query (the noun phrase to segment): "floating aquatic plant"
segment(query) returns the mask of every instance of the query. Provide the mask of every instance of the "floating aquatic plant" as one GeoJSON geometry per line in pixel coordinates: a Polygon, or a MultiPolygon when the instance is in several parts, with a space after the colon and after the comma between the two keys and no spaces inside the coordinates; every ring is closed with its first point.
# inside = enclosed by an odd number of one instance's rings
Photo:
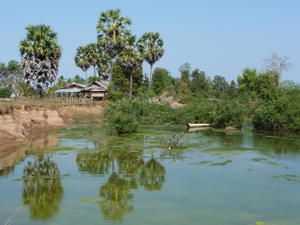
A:
{"type": "Polygon", "coordinates": [[[166,148],[170,150],[173,149],[179,148],[183,148],[183,140],[182,142],[183,136],[181,135],[169,135],[171,136],[167,136],[163,137],[162,142],[166,148]]]}

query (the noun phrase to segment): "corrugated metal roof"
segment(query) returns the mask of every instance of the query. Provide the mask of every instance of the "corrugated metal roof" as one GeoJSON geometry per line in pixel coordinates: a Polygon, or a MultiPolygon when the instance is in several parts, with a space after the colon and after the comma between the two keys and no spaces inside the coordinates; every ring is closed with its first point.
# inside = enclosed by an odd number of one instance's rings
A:
{"type": "Polygon", "coordinates": [[[54,92],[56,93],[78,93],[82,91],[82,89],[74,88],[71,88],[67,89],[59,89],[54,92]]]}

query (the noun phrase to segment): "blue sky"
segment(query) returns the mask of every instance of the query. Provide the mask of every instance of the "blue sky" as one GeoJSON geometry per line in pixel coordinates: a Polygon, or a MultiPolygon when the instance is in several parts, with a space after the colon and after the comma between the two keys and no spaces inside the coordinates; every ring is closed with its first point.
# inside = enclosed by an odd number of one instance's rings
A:
{"type": "MultiPolygon", "coordinates": [[[[228,79],[235,79],[242,71],[246,67],[262,69],[264,59],[268,57],[273,53],[289,57],[293,65],[289,72],[284,74],[284,79],[291,79],[300,83],[300,0],[147,0],[50,0],[46,1],[38,0],[2,0],[0,4],[0,22],[1,30],[0,53],[0,61],[6,62],[11,59],[19,59],[18,43],[25,37],[25,27],[29,24],[39,24],[43,23],[51,25],[59,36],[59,42],[63,50],[59,73],[69,78],[77,74],[83,74],[74,64],[74,55],[77,47],[96,41],[96,26],[99,15],[102,11],[112,8],[120,8],[123,14],[133,19],[132,31],[139,36],[144,32],[153,31],[159,31],[165,41],[166,55],[156,66],[164,67],[170,70],[173,76],[178,76],[178,69],[181,64],[189,62],[193,68],[197,67],[207,72],[211,76],[218,74],[224,76],[228,79]]],[[[148,72],[148,66],[145,64],[145,72],[148,72]]]]}

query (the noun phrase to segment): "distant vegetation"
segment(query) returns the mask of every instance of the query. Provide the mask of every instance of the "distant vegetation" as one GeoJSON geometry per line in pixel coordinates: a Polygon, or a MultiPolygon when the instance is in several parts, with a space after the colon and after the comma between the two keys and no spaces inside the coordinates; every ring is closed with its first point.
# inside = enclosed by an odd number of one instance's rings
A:
{"type": "Polygon", "coordinates": [[[140,124],[161,124],[210,123],[213,127],[220,128],[232,127],[240,129],[245,124],[252,124],[255,129],[259,130],[300,132],[300,87],[292,82],[282,81],[283,72],[289,69],[290,63],[288,57],[281,57],[275,54],[265,61],[264,71],[259,71],[249,68],[245,69],[236,81],[227,81],[223,75],[208,76],[204,71],[197,69],[192,69],[190,64],[186,63],[179,68],[179,73],[174,76],[165,68],[153,68],[164,55],[164,41],[158,32],[147,32],[139,38],[130,31],[131,19],[122,15],[120,10],[109,10],[100,14],[97,26],[97,38],[94,42],[78,48],[74,57],[75,64],[86,74],[84,79],[77,74],[72,80],[58,75],[58,68],[62,50],[58,42],[57,35],[49,25],[31,25],[26,28],[27,33],[25,38],[20,43],[21,63],[13,60],[6,64],[0,62],[0,98],[13,97],[17,99],[27,97],[38,96],[43,97],[52,95],[57,89],[66,87],[69,82],[90,83],[99,79],[111,81],[107,97],[110,102],[104,113],[104,119],[110,130],[121,135],[136,132],[140,124]],[[142,65],[145,61],[150,67],[148,75],[144,73],[142,65]],[[92,68],[93,76],[89,77],[88,72],[92,68]],[[184,107],[175,107],[179,105],[184,107]]]}

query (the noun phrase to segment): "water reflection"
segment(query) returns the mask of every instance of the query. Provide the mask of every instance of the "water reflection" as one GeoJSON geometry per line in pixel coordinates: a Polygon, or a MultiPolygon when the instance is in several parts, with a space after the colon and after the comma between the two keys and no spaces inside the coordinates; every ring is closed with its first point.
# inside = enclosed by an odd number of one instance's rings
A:
{"type": "Polygon", "coordinates": [[[246,131],[242,132],[233,132],[233,133],[222,131],[209,130],[201,131],[201,134],[208,138],[210,138],[217,144],[217,148],[223,150],[253,150],[268,154],[272,154],[276,156],[284,156],[294,158],[295,156],[300,154],[300,139],[295,137],[287,137],[271,136],[267,136],[263,134],[257,134],[246,131]]]}
{"type": "Polygon", "coordinates": [[[141,150],[137,150],[131,151],[127,149],[119,150],[121,149],[113,150],[110,148],[94,153],[85,152],[77,154],[77,164],[80,171],[94,175],[96,174],[105,176],[108,175],[108,180],[104,185],[100,186],[100,190],[99,194],[101,199],[100,204],[101,211],[104,218],[111,221],[122,221],[124,216],[132,212],[134,208],[132,201],[134,197],[134,193],[133,191],[141,187],[148,191],[153,191],[160,190],[163,186],[165,179],[165,169],[161,163],[154,158],[145,161],[143,151],[141,150]]]}
{"type": "Polygon", "coordinates": [[[131,190],[136,188],[135,184],[129,181],[124,178],[121,178],[118,174],[114,172],[109,178],[106,184],[100,187],[100,195],[104,200],[100,202],[101,207],[101,211],[104,218],[108,220],[117,221],[122,220],[124,215],[133,211],[133,206],[131,202],[133,198],[133,193],[132,195],[131,190]]]}
{"type": "Polygon", "coordinates": [[[78,167],[81,172],[87,172],[91,174],[96,174],[105,175],[109,174],[110,168],[111,168],[112,160],[109,154],[105,151],[100,151],[102,152],[90,153],[81,153],[77,155],[77,159],[76,159],[78,167]]]}
{"type": "Polygon", "coordinates": [[[164,183],[165,179],[165,169],[162,164],[161,164],[153,158],[152,159],[148,161],[142,169],[140,175],[140,184],[148,191],[156,191],[161,189],[164,183]]]}
{"type": "Polygon", "coordinates": [[[18,146],[1,151],[0,152],[0,177],[3,176],[7,176],[11,174],[14,170],[15,169],[15,165],[19,163],[21,161],[29,154],[36,154],[36,153],[41,151],[41,149],[50,148],[57,146],[58,142],[58,137],[53,135],[48,135],[43,133],[41,135],[30,140],[30,139],[25,143],[19,146],[18,146]]]}
{"type": "Polygon", "coordinates": [[[36,220],[45,220],[53,218],[59,211],[64,192],[61,183],[60,173],[57,164],[49,158],[40,157],[33,162],[28,162],[24,169],[23,174],[23,193],[22,197],[24,205],[30,209],[30,215],[31,219],[36,220]]]}

